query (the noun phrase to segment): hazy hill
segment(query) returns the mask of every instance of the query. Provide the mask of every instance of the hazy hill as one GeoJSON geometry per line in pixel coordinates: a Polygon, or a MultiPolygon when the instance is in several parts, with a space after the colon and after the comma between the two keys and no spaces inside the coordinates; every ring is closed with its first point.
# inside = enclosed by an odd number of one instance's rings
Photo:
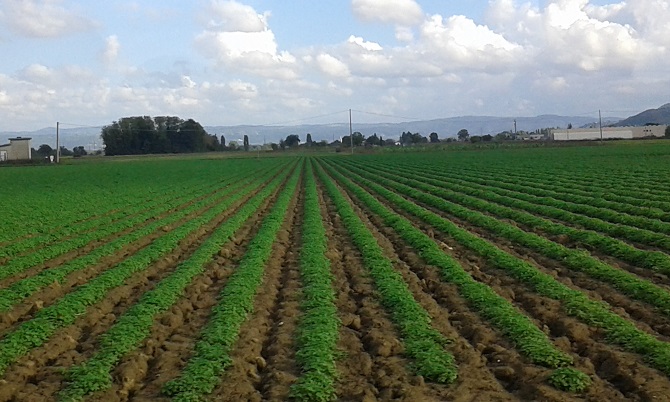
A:
{"type": "Polygon", "coordinates": [[[642,126],[648,124],[670,125],[670,102],[658,108],[646,110],[636,115],[627,118],[618,122],[613,126],[642,126]]]}
{"type": "MultiPolygon", "coordinates": [[[[597,120],[593,117],[575,116],[542,115],[534,117],[517,117],[466,116],[429,120],[394,123],[361,123],[353,122],[353,130],[361,132],[366,137],[376,133],[384,138],[399,138],[402,132],[409,131],[427,136],[432,132],[437,132],[440,138],[455,137],[459,130],[467,129],[471,135],[494,134],[504,131],[513,131],[515,118],[517,130],[532,131],[538,129],[551,127],[564,128],[569,124],[578,127],[592,124],[597,120]]],[[[257,126],[251,125],[229,126],[204,126],[209,134],[224,135],[227,141],[237,141],[241,144],[244,135],[248,135],[251,144],[277,142],[291,134],[298,134],[303,142],[307,133],[311,133],[314,141],[326,140],[329,142],[349,134],[349,121],[334,124],[305,125],[291,126],[257,126]]],[[[60,128],[60,144],[70,149],[76,146],[84,146],[88,150],[102,148],[99,128],[60,128]]],[[[0,144],[6,143],[8,138],[19,136],[33,138],[32,145],[36,148],[45,143],[55,148],[56,139],[55,127],[51,127],[29,132],[0,132],[0,144]]],[[[621,118],[607,117],[608,121],[619,121],[621,118]]]]}

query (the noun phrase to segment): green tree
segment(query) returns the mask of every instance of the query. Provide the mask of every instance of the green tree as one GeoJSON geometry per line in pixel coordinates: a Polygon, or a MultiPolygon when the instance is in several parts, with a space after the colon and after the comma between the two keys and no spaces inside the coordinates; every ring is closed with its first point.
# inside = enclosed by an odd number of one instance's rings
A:
{"type": "Polygon", "coordinates": [[[224,135],[221,135],[220,138],[220,143],[223,150],[225,150],[226,146],[226,139],[224,135]]]}
{"type": "Polygon", "coordinates": [[[666,125],[665,133],[665,137],[670,138],[670,125],[668,125],[667,127],[666,125]]]}
{"type": "Polygon", "coordinates": [[[487,142],[493,141],[492,140],[493,138],[494,137],[489,134],[487,134],[482,136],[482,141],[487,142]]]}
{"type": "Polygon", "coordinates": [[[37,155],[43,158],[47,157],[51,155],[55,155],[55,151],[52,147],[47,144],[41,144],[35,152],[37,155]]]}
{"type": "Polygon", "coordinates": [[[300,139],[298,135],[293,134],[287,136],[284,142],[286,147],[292,148],[290,147],[298,146],[300,143],[300,139]]]}
{"type": "Polygon", "coordinates": [[[439,141],[438,134],[436,132],[432,132],[429,136],[431,144],[432,143],[438,143],[439,141]]]}
{"type": "Polygon", "coordinates": [[[249,140],[248,135],[245,134],[243,138],[243,143],[244,151],[247,152],[249,151],[249,140]]]}
{"type": "Polygon", "coordinates": [[[77,146],[73,148],[73,156],[75,157],[79,157],[87,155],[87,152],[83,146],[77,146]]]}
{"type": "Polygon", "coordinates": [[[306,138],[306,145],[309,147],[311,147],[313,143],[313,142],[312,138],[311,133],[307,133],[306,138]]]}
{"type": "Polygon", "coordinates": [[[461,129],[457,134],[458,139],[461,141],[465,141],[469,138],[469,134],[467,129],[461,129]]]}
{"type": "Polygon", "coordinates": [[[72,156],[75,154],[70,150],[68,149],[64,146],[60,146],[60,155],[63,156],[72,156]]]}

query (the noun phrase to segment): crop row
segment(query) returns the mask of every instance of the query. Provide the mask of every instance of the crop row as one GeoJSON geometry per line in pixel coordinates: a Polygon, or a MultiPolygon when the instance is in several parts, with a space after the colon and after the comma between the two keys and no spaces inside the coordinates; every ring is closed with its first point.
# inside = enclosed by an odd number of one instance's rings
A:
{"type": "Polygon", "coordinates": [[[403,278],[394,268],[390,259],[385,256],[383,250],[373,235],[357,215],[351,205],[333,182],[319,166],[316,173],[324,186],[354,244],[361,254],[364,266],[370,274],[380,295],[382,304],[390,314],[392,320],[401,335],[406,355],[413,361],[412,368],[414,372],[431,381],[442,383],[453,383],[457,377],[457,369],[453,356],[443,348],[449,341],[431,326],[429,314],[414,298],[403,278]]]}
{"type": "Polygon", "coordinates": [[[156,315],[169,309],[181,296],[194,277],[204,272],[207,265],[226,242],[258,211],[264,200],[272,194],[279,183],[274,185],[267,187],[249,201],[234,215],[221,224],[190,257],[179,265],[172,274],[166,277],[151,290],[144,294],[137,303],[130,307],[107,332],[101,335],[98,351],[88,360],[81,365],[72,367],[66,374],[68,385],[60,394],[60,399],[67,401],[79,400],[88,394],[111,387],[111,371],[125,354],[139,346],[149,334],[156,315]]]}
{"type": "Polygon", "coordinates": [[[163,391],[177,401],[190,401],[199,400],[211,392],[220,380],[220,375],[231,363],[230,352],[239,334],[241,326],[253,308],[255,296],[262,282],[266,264],[271,255],[276,235],[286,219],[287,211],[296,191],[302,168],[295,170],[277,199],[269,214],[264,218],[258,232],[248,245],[246,252],[220,294],[218,303],[213,308],[209,321],[196,342],[193,354],[187,362],[179,377],[167,383],[163,391]]]}
{"type": "Polygon", "coordinates": [[[526,232],[514,226],[485,215],[477,211],[463,207],[445,200],[442,196],[450,196],[449,192],[425,185],[415,180],[396,177],[376,170],[374,175],[356,168],[350,168],[366,177],[374,178],[385,187],[395,190],[402,194],[441,210],[518,244],[522,245],[539,253],[560,262],[571,269],[583,272],[594,278],[611,284],[628,296],[648,303],[659,308],[665,315],[670,315],[670,294],[664,289],[646,280],[625,271],[617,269],[592,257],[588,253],[568,248],[533,233],[526,232]],[[408,185],[416,186],[434,194],[422,192],[408,185]],[[388,177],[394,180],[390,180],[383,177],[388,177]]]}
{"type": "Polygon", "coordinates": [[[540,205],[515,198],[516,193],[508,191],[509,196],[497,194],[491,191],[485,186],[454,178],[442,178],[438,180],[432,177],[440,177],[420,169],[415,170],[409,170],[410,174],[421,176],[421,181],[433,185],[510,207],[524,210],[565,222],[579,225],[585,228],[616,237],[638,243],[670,250],[670,237],[652,231],[629,226],[615,224],[596,218],[574,213],[555,207],[540,205]]]}
{"type": "MultiPolygon", "coordinates": [[[[464,172],[457,178],[439,173],[433,173],[429,175],[436,177],[459,183],[467,183],[480,185],[488,191],[504,196],[510,196],[522,201],[528,202],[537,205],[542,205],[557,208],[562,210],[589,217],[598,218],[604,221],[629,226],[635,228],[644,229],[658,234],[662,233],[666,234],[670,234],[670,223],[644,217],[620,213],[607,209],[550,198],[527,194],[526,191],[532,191],[527,186],[517,185],[511,185],[503,187],[495,180],[479,178],[464,172]]],[[[426,167],[420,170],[425,171],[426,167]]]]}
{"type": "MultiPolygon", "coordinates": [[[[601,217],[614,222],[653,229],[653,220],[658,219],[666,222],[670,220],[670,215],[666,212],[624,203],[609,201],[589,195],[581,195],[571,188],[554,182],[551,189],[542,188],[531,184],[526,180],[513,180],[509,178],[498,178],[494,180],[482,177],[475,173],[465,172],[460,175],[464,179],[495,188],[507,189],[542,198],[548,198],[566,202],[571,211],[601,217]],[[622,217],[617,217],[617,213],[612,211],[627,214],[622,217]]],[[[658,227],[663,228],[668,232],[670,226],[659,224],[658,227]]]]}
{"type": "MultiPolygon", "coordinates": [[[[35,314],[34,318],[23,323],[0,341],[0,374],[4,372],[8,366],[32,349],[41,345],[49,339],[57,329],[73,323],[78,316],[84,314],[87,308],[103,299],[110,290],[122,285],[132,274],[142,271],[165,255],[178,247],[180,242],[197,229],[214,219],[233,205],[244,198],[245,193],[238,193],[199,216],[187,222],[163,236],[157,239],[149,246],[141,250],[132,256],[60,299],[54,304],[41,310],[35,314]]],[[[278,186],[284,176],[278,176],[268,185],[270,188],[278,186]]]]}
{"type": "Polygon", "coordinates": [[[670,376],[670,344],[663,342],[640,330],[632,323],[612,312],[607,303],[590,300],[584,293],[570,288],[559,282],[551,276],[540,271],[532,265],[509,254],[492,244],[461,228],[449,221],[389,191],[382,191],[378,193],[396,206],[410,213],[451,237],[459,243],[483,257],[493,266],[502,270],[512,277],[528,286],[540,295],[560,301],[567,314],[574,316],[588,324],[604,331],[606,340],[640,355],[652,366],[670,376]]]}
{"type": "Polygon", "coordinates": [[[102,227],[122,220],[132,218],[135,214],[140,214],[146,218],[160,213],[169,209],[174,206],[190,201],[215,189],[219,189],[227,183],[232,182],[231,178],[217,183],[190,188],[187,192],[180,189],[172,190],[168,189],[159,196],[131,205],[124,206],[122,211],[117,211],[99,216],[94,216],[75,225],[61,226],[57,224],[47,233],[42,233],[36,236],[29,237],[0,248],[0,259],[5,259],[29,250],[33,252],[40,246],[54,242],[73,235],[80,235],[96,228],[102,227]]]}
{"type": "Polygon", "coordinates": [[[97,248],[90,253],[53,268],[44,270],[33,276],[16,282],[7,287],[0,290],[0,311],[7,311],[16,303],[32,294],[45,286],[64,280],[67,275],[91,266],[97,263],[103,258],[112,255],[131,243],[150,235],[156,231],[178,222],[193,213],[215,205],[225,198],[251,184],[253,187],[257,187],[269,178],[267,173],[254,179],[249,178],[240,180],[226,188],[226,192],[222,194],[213,194],[180,210],[174,212],[143,227],[137,229],[130,233],[120,237],[97,248]]]}
{"type": "Polygon", "coordinates": [[[559,188],[568,189],[571,194],[610,201],[623,204],[635,205],[639,207],[656,208],[661,211],[652,210],[653,213],[666,214],[670,209],[670,202],[667,201],[670,194],[655,197],[647,191],[634,190],[629,187],[620,188],[604,187],[599,187],[595,182],[588,186],[582,182],[568,181],[556,176],[546,173],[542,175],[537,174],[530,176],[498,169],[489,169],[488,174],[495,174],[497,179],[503,182],[513,183],[517,183],[521,182],[534,187],[552,190],[559,188]]]}
{"type": "MultiPolygon", "coordinates": [[[[394,229],[427,263],[438,267],[443,278],[446,282],[456,285],[460,294],[474,310],[480,314],[511,341],[519,351],[533,362],[551,368],[556,368],[573,364],[571,357],[555,347],[545,334],[526,316],[520,312],[508,301],[494,292],[490,287],[475,280],[465,271],[455,259],[448,255],[427,235],[416,227],[408,220],[388,209],[363,189],[329,166],[328,172],[350,191],[373,213],[379,216],[386,225],[394,229]]],[[[556,384],[559,388],[575,391],[583,391],[589,383],[588,376],[578,371],[574,370],[564,383],[556,384]]],[[[355,180],[383,193],[393,203],[403,199],[381,186],[358,176],[355,180]]],[[[351,172],[346,172],[347,177],[351,177],[351,172]]]]}
{"type": "Polygon", "coordinates": [[[295,400],[304,401],[327,402],[335,399],[336,360],[338,333],[340,323],[335,304],[335,293],[332,287],[332,275],[330,271],[330,263],[326,255],[328,242],[320,211],[319,200],[311,160],[306,167],[304,182],[304,216],[300,257],[300,267],[303,299],[301,303],[302,315],[299,322],[296,340],[297,347],[296,360],[301,368],[301,375],[291,388],[290,397],[295,400]]]}

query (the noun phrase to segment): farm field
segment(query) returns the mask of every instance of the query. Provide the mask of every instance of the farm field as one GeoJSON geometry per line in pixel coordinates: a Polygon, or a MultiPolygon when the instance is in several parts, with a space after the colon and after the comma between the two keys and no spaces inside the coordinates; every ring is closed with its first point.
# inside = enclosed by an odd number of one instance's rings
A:
{"type": "Polygon", "coordinates": [[[200,400],[233,401],[392,401],[670,401],[670,144],[655,142],[584,147],[277,157],[232,159],[149,159],[0,169],[0,401],[191,401],[200,400]]]}

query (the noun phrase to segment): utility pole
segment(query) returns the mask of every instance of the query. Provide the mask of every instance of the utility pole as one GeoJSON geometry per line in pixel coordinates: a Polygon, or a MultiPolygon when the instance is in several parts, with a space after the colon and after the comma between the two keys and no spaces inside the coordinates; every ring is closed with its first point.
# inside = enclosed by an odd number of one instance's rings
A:
{"type": "Polygon", "coordinates": [[[59,122],[57,122],[56,127],[56,163],[58,164],[60,161],[60,151],[59,132],[59,122]]]}
{"type": "Polygon", "coordinates": [[[603,140],[603,136],[602,123],[601,110],[599,108],[599,122],[600,138],[601,144],[603,140]]]}
{"type": "Polygon", "coordinates": [[[353,134],[352,129],[352,112],[350,108],[349,111],[349,123],[350,133],[351,151],[352,156],[354,152],[353,134]]]}

